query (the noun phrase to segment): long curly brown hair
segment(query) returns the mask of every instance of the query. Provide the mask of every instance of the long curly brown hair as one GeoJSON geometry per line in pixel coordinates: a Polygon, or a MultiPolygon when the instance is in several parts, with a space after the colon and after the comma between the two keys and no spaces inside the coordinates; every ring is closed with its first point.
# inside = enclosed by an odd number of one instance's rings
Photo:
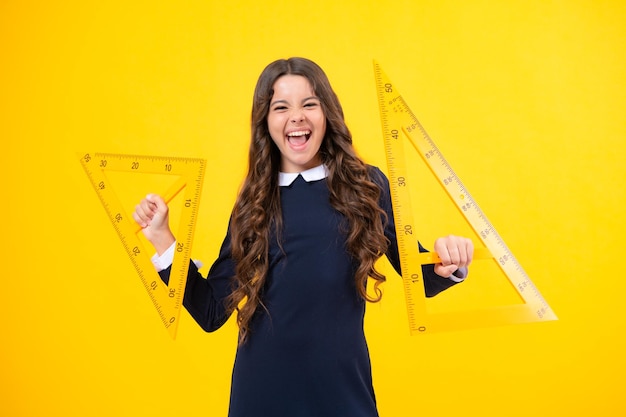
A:
{"type": "Polygon", "coordinates": [[[300,75],[307,78],[320,101],[326,120],[326,131],[320,150],[321,159],[328,169],[327,181],[330,192],[330,205],[345,216],[348,227],[346,231],[347,249],[356,262],[355,285],[359,295],[367,301],[376,302],[381,299],[382,293],[379,287],[386,277],[376,270],[375,263],[380,256],[386,252],[389,242],[384,233],[385,214],[378,204],[381,189],[369,178],[368,167],[357,155],[352,145],[352,137],[345,123],[342,107],[324,72],[316,63],[304,58],[291,58],[274,61],[264,69],[258,80],[254,93],[251,120],[251,141],[249,151],[248,172],[234,206],[230,229],[232,238],[231,252],[236,265],[235,287],[228,301],[231,311],[237,310],[237,320],[240,330],[240,343],[244,342],[249,335],[251,319],[259,307],[263,308],[262,291],[268,273],[270,230],[276,230],[279,237],[282,223],[278,177],[281,164],[281,154],[269,133],[267,120],[274,84],[278,78],[284,75],[300,75]],[[367,291],[367,277],[373,278],[375,295],[371,296],[367,291]]]}

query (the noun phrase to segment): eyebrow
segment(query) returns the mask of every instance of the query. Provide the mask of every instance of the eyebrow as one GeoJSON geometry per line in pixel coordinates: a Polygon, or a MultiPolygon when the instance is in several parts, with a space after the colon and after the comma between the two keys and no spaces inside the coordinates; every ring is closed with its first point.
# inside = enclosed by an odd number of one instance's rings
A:
{"type": "MultiPolygon", "coordinates": [[[[316,96],[310,96],[305,98],[300,102],[304,103],[309,100],[313,99],[321,102],[320,98],[316,96]]],[[[276,104],[281,103],[288,104],[290,103],[286,100],[282,99],[281,100],[277,100],[270,103],[270,107],[276,104]]]]}

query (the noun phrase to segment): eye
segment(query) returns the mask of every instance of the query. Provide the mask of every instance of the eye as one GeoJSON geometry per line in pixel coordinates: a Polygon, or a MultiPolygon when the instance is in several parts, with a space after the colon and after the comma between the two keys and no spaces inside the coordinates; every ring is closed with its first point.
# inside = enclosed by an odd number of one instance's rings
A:
{"type": "Polygon", "coordinates": [[[317,102],[308,102],[304,104],[305,109],[306,108],[313,108],[318,106],[320,104],[317,102]]]}
{"type": "Polygon", "coordinates": [[[280,105],[273,107],[272,111],[284,111],[288,108],[287,107],[283,105],[280,105]]]}

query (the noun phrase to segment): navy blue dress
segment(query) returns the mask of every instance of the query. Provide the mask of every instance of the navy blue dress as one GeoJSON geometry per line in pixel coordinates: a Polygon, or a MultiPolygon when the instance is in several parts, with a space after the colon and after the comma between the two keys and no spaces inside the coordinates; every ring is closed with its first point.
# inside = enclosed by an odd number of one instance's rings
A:
{"type": "MultiPolygon", "coordinates": [[[[344,217],[329,205],[329,191],[325,180],[307,182],[300,175],[291,185],[280,189],[284,220],[282,250],[274,239],[270,248],[270,268],[262,296],[269,313],[260,308],[252,319],[248,341],[238,348],[233,371],[229,417],[327,417],[340,416],[371,417],[378,416],[373,388],[369,355],[363,328],[365,303],[359,296],[354,284],[355,262],[346,252],[345,237],[340,231],[344,217]]],[[[191,264],[184,300],[185,307],[202,328],[208,331],[216,330],[228,320],[223,301],[231,289],[231,278],[234,274],[234,264],[230,256],[230,234],[226,235],[219,255],[205,280],[191,264]]],[[[399,263],[388,180],[378,168],[371,167],[371,177],[382,189],[380,204],[389,217],[386,233],[391,242],[387,256],[399,272],[399,263]]],[[[427,295],[432,296],[456,283],[435,275],[432,266],[424,266],[424,277],[427,287],[427,295]]],[[[169,270],[164,270],[161,275],[166,281],[169,270]]]]}

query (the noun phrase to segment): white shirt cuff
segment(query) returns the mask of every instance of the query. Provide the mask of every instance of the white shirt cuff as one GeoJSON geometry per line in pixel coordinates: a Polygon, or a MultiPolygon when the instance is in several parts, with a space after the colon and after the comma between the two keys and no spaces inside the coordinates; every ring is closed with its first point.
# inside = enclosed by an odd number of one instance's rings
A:
{"type": "Polygon", "coordinates": [[[465,279],[466,278],[461,278],[454,276],[456,275],[451,275],[451,276],[447,278],[457,283],[463,282],[465,279]]]}
{"type": "Polygon", "coordinates": [[[468,274],[468,270],[467,267],[457,269],[450,277],[447,277],[454,282],[458,283],[462,282],[466,279],[468,274]]]}
{"type": "Polygon", "coordinates": [[[175,241],[164,253],[159,256],[158,254],[154,254],[151,258],[151,260],[157,272],[161,271],[168,268],[173,262],[175,246],[175,241]]]}
{"type": "MultiPolygon", "coordinates": [[[[157,272],[159,272],[167,268],[172,265],[174,257],[176,242],[174,242],[165,252],[160,255],[155,254],[150,258],[157,272]]],[[[197,260],[192,260],[198,269],[202,267],[202,262],[197,260]]]]}

